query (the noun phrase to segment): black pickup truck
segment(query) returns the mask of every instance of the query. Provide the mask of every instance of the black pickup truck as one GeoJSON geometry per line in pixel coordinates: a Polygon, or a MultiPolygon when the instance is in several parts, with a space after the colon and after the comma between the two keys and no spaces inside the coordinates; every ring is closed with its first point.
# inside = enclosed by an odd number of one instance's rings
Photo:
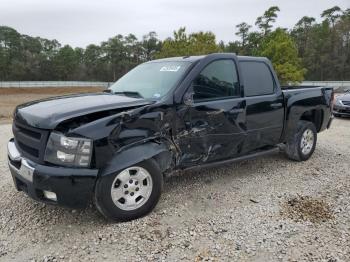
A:
{"type": "Polygon", "coordinates": [[[206,56],[180,57],[157,60],[141,64],[122,77],[105,92],[56,97],[32,102],[18,106],[14,113],[13,131],[14,137],[8,144],[8,162],[17,190],[25,192],[35,200],[72,207],[83,207],[92,200],[103,215],[114,220],[129,220],[143,216],[152,210],[160,198],[164,175],[180,170],[209,167],[278,152],[283,150],[289,158],[298,161],[307,160],[314,152],[318,133],[331,126],[333,93],[332,88],[316,87],[290,87],[282,90],[271,64],[267,58],[237,56],[233,54],[211,54],[206,56]]]}

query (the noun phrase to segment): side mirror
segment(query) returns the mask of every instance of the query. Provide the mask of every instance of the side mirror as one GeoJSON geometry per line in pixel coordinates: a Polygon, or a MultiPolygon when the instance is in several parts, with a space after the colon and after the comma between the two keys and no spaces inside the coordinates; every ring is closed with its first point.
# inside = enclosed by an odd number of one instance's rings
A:
{"type": "Polygon", "coordinates": [[[185,94],[183,98],[183,103],[188,106],[193,106],[194,102],[193,95],[195,94],[192,92],[189,92],[185,93],[185,94]]]}

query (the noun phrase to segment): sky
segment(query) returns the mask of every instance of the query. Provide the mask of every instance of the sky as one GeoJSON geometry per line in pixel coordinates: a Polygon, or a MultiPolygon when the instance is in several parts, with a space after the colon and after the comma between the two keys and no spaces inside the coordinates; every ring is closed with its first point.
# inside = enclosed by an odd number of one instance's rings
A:
{"type": "Polygon", "coordinates": [[[89,44],[98,44],[118,34],[126,35],[133,32],[138,38],[151,31],[156,31],[160,39],[164,39],[170,36],[180,27],[185,26],[188,32],[211,31],[215,33],[218,41],[222,40],[226,42],[236,40],[235,31],[235,25],[244,22],[253,25],[257,17],[271,6],[276,5],[281,9],[276,24],[281,27],[292,28],[299,19],[305,15],[314,17],[320,20],[320,14],[324,10],[337,5],[343,9],[350,8],[350,0],[122,0],[14,0],[0,0],[0,24],[12,27],[21,33],[33,36],[38,36],[49,39],[56,39],[62,44],[68,44],[74,47],[85,47],[89,44]]]}

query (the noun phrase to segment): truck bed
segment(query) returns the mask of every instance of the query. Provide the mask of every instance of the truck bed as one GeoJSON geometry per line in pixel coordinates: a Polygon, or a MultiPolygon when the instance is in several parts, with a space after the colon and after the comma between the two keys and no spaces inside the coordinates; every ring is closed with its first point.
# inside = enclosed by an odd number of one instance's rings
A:
{"type": "Polygon", "coordinates": [[[298,86],[281,86],[281,89],[284,90],[289,90],[302,89],[317,88],[322,88],[322,86],[318,86],[306,85],[300,85],[298,86]]]}
{"type": "Polygon", "coordinates": [[[319,86],[286,86],[281,88],[284,96],[284,103],[286,108],[285,123],[286,128],[285,129],[284,137],[288,137],[288,132],[291,132],[296,126],[296,124],[300,119],[309,121],[314,122],[318,133],[319,132],[325,129],[329,126],[329,120],[331,117],[331,105],[333,98],[333,88],[329,87],[319,86]],[[308,112],[305,114],[302,112],[308,112]]]}

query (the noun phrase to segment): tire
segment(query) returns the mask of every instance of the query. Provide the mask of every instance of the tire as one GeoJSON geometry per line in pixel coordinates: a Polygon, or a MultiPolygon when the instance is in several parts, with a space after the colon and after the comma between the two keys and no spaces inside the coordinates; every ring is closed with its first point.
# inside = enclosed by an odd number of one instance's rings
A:
{"type": "Polygon", "coordinates": [[[99,212],[108,219],[115,221],[127,221],[139,218],[144,216],[153,210],[160,198],[163,186],[163,176],[157,164],[152,158],[119,171],[112,175],[105,176],[98,179],[95,189],[94,198],[95,205],[99,212]],[[132,203],[132,207],[127,205],[127,203],[132,203]]]}
{"type": "Polygon", "coordinates": [[[333,113],[334,117],[340,117],[340,115],[335,113],[333,113]]]}
{"type": "Polygon", "coordinates": [[[313,153],[315,149],[317,141],[317,132],[315,126],[312,122],[300,120],[297,125],[296,132],[287,139],[286,147],[285,152],[288,158],[297,161],[305,161],[309,159],[313,153]],[[303,140],[304,135],[310,138],[303,140]],[[302,146],[305,144],[309,146],[302,146]],[[312,135],[313,139],[310,139],[312,135]]]}

